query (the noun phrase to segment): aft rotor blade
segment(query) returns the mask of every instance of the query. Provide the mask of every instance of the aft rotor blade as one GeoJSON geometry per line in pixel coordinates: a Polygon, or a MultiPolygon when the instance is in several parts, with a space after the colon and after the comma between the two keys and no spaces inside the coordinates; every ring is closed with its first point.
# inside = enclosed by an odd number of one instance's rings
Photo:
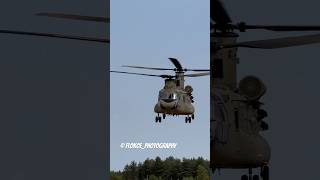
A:
{"type": "Polygon", "coordinates": [[[239,43],[222,46],[221,49],[226,48],[240,47],[253,48],[272,49],[278,48],[282,48],[287,47],[304,45],[309,44],[320,43],[320,34],[313,34],[315,35],[310,35],[291,37],[279,38],[275,39],[261,40],[255,41],[241,42],[239,43]]]}
{"type": "Polygon", "coordinates": [[[182,71],[183,69],[179,61],[175,58],[169,58],[170,60],[174,65],[177,69],[177,71],[182,71]]]}
{"type": "Polygon", "coordinates": [[[211,71],[208,69],[182,69],[185,71],[191,71],[198,72],[207,71],[211,71]]]}
{"type": "Polygon", "coordinates": [[[123,67],[135,68],[142,69],[158,70],[176,70],[172,68],[160,68],[150,67],[136,66],[127,65],[123,65],[123,67]]]}
{"type": "Polygon", "coordinates": [[[138,75],[151,76],[155,77],[168,78],[172,78],[175,76],[167,75],[157,75],[151,74],[137,73],[130,72],[120,71],[109,71],[111,72],[118,73],[129,74],[138,75]]]}
{"type": "Polygon", "coordinates": [[[211,9],[210,14],[211,19],[217,24],[224,25],[230,23],[231,23],[231,19],[223,5],[220,0],[211,0],[210,9],[211,9]]]}
{"type": "Polygon", "coordinates": [[[188,74],[183,75],[186,77],[194,77],[205,76],[210,75],[210,72],[205,72],[207,73],[200,73],[188,74]]]}
{"type": "Polygon", "coordinates": [[[25,35],[38,36],[47,37],[56,38],[69,39],[76,40],[89,41],[103,43],[109,43],[111,42],[107,39],[99,38],[83,37],[79,36],[66,35],[58,34],[44,33],[30,32],[22,31],[4,30],[0,30],[0,33],[11,34],[25,35]]]}
{"type": "Polygon", "coordinates": [[[97,22],[108,23],[110,22],[110,19],[105,17],[86,16],[80,15],[71,14],[57,13],[43,12],[45,13],[39,13],[35,14],[38,16],[42,16],[58,18],[70,19],[74,20],[91,21],[97,22]]]}
{"type": "Polygon", "coordinates": [[[318,31],[320,30],[320,26],[293,26],[271,25],[270,26],[266,25],[245,25],[244,29],[262,29],[274,31],[318,31]]]}

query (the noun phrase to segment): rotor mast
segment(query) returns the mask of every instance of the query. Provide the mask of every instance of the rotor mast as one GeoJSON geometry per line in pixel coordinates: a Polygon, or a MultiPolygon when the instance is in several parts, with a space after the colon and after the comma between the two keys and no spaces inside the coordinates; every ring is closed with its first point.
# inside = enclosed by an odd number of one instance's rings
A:
{"type": "Polygon", "coordinates": [[[184,77],[184,72],[182,71],[183,72],[178,71],[174,74],[176,74],[176,81],[175,79],[176,83],[176,87],[180,89],[184,89],[184,80],[185,82],[184,77]]]}
{"type": "Polygon", "coordinates": [[[210,63],[212,75],[211,82],[214,86],[224,86],[229,88],[233,90],[237,87],[237,69],[236,67],[239,61],[237,57],[237,48],[235,48],[219,49],[219,48],[227,44],[235,44],[237,40],[238,35],[236,33],[230,32],[226,32],[220,31],[222,32],[215,32],[211,34],[211,41],[210,39],[211,47],[211,52],[210,63]]]}

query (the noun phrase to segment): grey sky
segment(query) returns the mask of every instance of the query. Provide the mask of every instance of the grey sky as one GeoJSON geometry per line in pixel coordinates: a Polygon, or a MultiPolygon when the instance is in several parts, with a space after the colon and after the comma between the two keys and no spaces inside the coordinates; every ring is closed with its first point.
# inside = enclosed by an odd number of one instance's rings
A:
{"type": "MultiPolygon", "coordinates": [[[[239,71],[239,77],[246,75],[255,75],[261,78],[265,83],[267,87],[267,93],[263,100],[266,104],[265,108],[269,114],[267,121],[270,126],[270,130],[265,134],[271,145],[272,150],[272,154],[270,167],[271,179],[319,179],[318,166],[320,159],[318,153],[320,149],[320,143],[316,140],[319,135],[319,112],[318,103],[320,99],[319,90],[319,56],[320,44],[311,45],[281,49],[273,50],[241,49],[239,51],[240,60],[239,71]]],[[[319,17],[320,17],[319,7],[320,3],[312,0],[298,1],[282,0],[284,1],[270,0],[251,1],[249,0],[238,1],[234,0],[225,0],[225,5],[229,12],[234,22],[245,21],[249,24],[267,24],[320,25],[319,17]]],[[[277,37],[294,35],[307,33],[274,33],[260,30],[242,33],[239,41],[277,37]]],[[[221,176],[215,175],[216,179],[222,180],[239,179],[241,175],[248,171],[234,170],[221,170],[221,176]]]]}
{"type": "MultiPolygon", "coordinates": [[[[108,46],[94,43],[37,37],[29,37],[4,34],[0,34],[1,59],[0,64],[0,80],[1,84],[0,93],[0,140],[1,144],[0,153],[0,179],[12,180],[65,179],[106,179],[106,139],[105,135],[106,129],[106,78],[105,67],[108,55],[108,46]]],[[[6,29],[58,33],[99,37],[105,37],[108,32],[106,24],[102,24],[65,20],[60,20],[34,16],[36,12],[50,11],[97,16],[107,16],[108,10],[107,1],[96,0],[92,1],[77,0],[57,1],[29,0],[31,1],[6,0],[1,2],[0,13],[0,29],[6,29]]]]}
{"type": "MultiPolygon", "coordinates": [[[[159,78],[117,74],[111,74],[111,169],[116,170],[122,169],[124,165],[133,160],[140,161],[158,156],[162,158],[172,156],[180,158],[185,157],[191,158],[201,156],[209,159],[209,77],[188,78],[185,83],[192,85],[194,89],[195,105],[196,110],[195,119],[192,124],[185,124],[184,117],[168,117],[160,124],[156,124],[154,120],[155,114],[152,109],[157,101],[158,92],[163,86],[163,80],[159,78]],[[120,149],[120,143],[128,142],[176,142],[179,146],[174,150],[126,150],[120,149]]],[[[165,73],[167,72],[141,71],[121,67],[121,65],[133,65],[163,67],[173,67],[167,57],[177,57],[183,66],[191,68],[209,68],[209,49],[209,1],[181,0],[177,1],[165,0],[160,1],[138,0],[134,1],[126,0],[112,0],[111,5],[111,70],[126,70],[134,72],[165,73]]]]}

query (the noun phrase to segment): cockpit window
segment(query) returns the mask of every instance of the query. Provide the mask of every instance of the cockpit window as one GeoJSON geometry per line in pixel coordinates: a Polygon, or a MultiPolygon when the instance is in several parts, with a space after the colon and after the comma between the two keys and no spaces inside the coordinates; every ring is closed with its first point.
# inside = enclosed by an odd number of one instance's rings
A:
{"type": "Polygon", "coordinates": [[[168,97],[168,93],[167,93],[164,91],[160,91],[159,94],[158,101],[161,99],[166,99],[168,97]]]}

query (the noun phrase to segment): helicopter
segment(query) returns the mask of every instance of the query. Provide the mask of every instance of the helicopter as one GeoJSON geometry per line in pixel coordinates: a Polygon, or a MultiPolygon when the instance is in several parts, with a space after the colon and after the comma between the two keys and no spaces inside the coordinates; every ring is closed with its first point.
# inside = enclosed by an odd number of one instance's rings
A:
{"type": "Polygon", "coordinates": [[[183,68],[179,61],[175,58],[168,58],[173,64],[176,68],[157,68],[153,67],[133,66],[124,65],[124,67],[133,68],[155,70],[167,70],[174,71],[176,75],[159,75],[151,74],[137,73],[121,71],[109,71],[115,73],[120,73],[138,75],[150,76],[155,77],[159,77],[164,79],[164,87],[159,91],[158,100],[154,108],[154,112],[157,113],[155,120],[156,123],[161,123],[162,119],[165,119],[167,115],[176,116],[182,115],[186,116],[185,119],[185,123],[191,123],[192,120],[195,119],[195,114],[194,116],[195,109],[192,103],[194,102],[194,98],[192,94],[193,90],[192,86],[188,85],[184,85],[184,77],[197,77],[210,75],[209,69],[189,69],[183,68]],[[183,74],[188,71],[195,71],[201,73],[183,74]],[[162,116],[159,115],[162,114],[162,116]]]}
{"type": "Polygon", "coordinates": [[[320,31],[320,26],[301,26],[263,25],[249,25],[244,22],[234,24],[220,0],[211,0],[210,27],[211,58],[210,61],[210,127],[210,165],[213,174],[216,169],[248,169],[248,174],[241,175],[241,180],[257,180],[261,177],[264,180],[269,180],[269,163],[271,156],[271,149],[269,144],[266,139],[262,136],[261,132],[269,130],[269,124],[264,120],[269,114],[262,108],[261,98],[265,95],[267,88],[261,79],[255,76],[250,75],[245,77],[238,82],[237,77],[237,65],[239,62],[237,55],[237,48],[248,48],[271,49],[282,48],[316,43],[320,43],[320,36],[319,34],[290,37],[242,42],[237,42],[240,33],[245,32],[252,29],[257,30],[282,31],[320,31]],[[253,175],[253,168],[260,168],[260,174],[253,175]]]}
{"type": "MultiPolygon", "coordinates": [[[[19,35],[36,36],[54,38],[67,39],[84,41],[88,41],[107,44],[111,43],[109,39],[101,38],[97,38],[78,36],[71,35],[57,34],[48,33],[36,32],[32,32],[22,31],[12,30],[0,29],[0,33],[5,34],[14,34],[19,35]]],[[[102,23],[110,23],[110,19],[105,17],[87,16],[72,14],[59,13],[51,12],[40,12],[42,13],[37,13],[34,15],[39,16],[66,19],[84,21],[88,21],[102,23]]]]}

